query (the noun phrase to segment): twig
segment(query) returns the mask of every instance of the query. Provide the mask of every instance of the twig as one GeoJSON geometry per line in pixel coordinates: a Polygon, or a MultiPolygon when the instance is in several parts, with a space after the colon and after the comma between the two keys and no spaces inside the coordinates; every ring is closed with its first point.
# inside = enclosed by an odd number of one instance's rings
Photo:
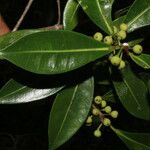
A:
{"type": "Polygon", "coordinates": [[[49,30],[56,30],[63,29],[63,25],[59,24],[55,24],[55,25],[42,28],[42,29],[49,30]]]}
{"type": "Polygon", "coordinates": [[[57,0],[57,3],[58,15],[57,25],[59,25],[61,20],[61,15],[60,4],[60,0],[57,0]]]}
{"type": "Polygon", "coordinates": [[[24,11],[19,19],[17,23],[13,29],[12,32],[16,31],[18,29],[24,18],[30,8],[31,5],[34,0],[29,0],[24,10],[24,11]]]}

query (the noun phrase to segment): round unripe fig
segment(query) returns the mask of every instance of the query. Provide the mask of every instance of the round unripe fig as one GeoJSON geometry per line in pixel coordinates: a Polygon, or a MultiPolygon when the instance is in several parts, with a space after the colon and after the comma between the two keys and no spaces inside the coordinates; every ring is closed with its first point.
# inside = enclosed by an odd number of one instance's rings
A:
{"type": "Polygon", "coordinates": [[[104,118],[103,123],[105,126],[110,126],[111,122],[110,119],[106,118],[104,118]]]}
{"type": "Polygon", "coordinates": [[[96,116],[99,114],[99,109],[95,108],[92,110],[92,114],[96,116]]]}
{"type": "Polygon", "coordinates": [[[121,30],[117,33],[117,35],[120,40],[124,40],[126,37],[127,36],[125,31],[121,30]]]}
{"type": "Polygon", "coordinates": [[[115,66],[118,66],[120,64],[121,60],[121,58],[120,57],[116,55],[117,56],[112,56],[110,59],[111,64],[115,66]]]}
{"type": "Polygon", "coordinates": [[[124,31],[127,31],[128,29],[128,25],[124,23],[120,24],[120,29],[124,31]]]}
{"type": "Polygon", "coordinates": [[[102,100],[101,102],[101,106],[102,108],[106,107],[107,104],[105,100],[102,100]]]}
{"type": "Polygon", "coordinates": [[[117,118],[118,116],[118,111],[115,110],[110,113],[110,114],[112,118],[117,118]]]}
{"type": "Polygon", "coordinates": [[[94,39],[100,42],[101,40],[102,42],[103,37],[102,33],[98,32],[96,32],[93,37],[94,37],[94,39]]]}
{"type": "Polygon", "coordinates": [[[87,124],[91,124],[92,122],[92,116],[89,116],[86,121],[87,124]]]}
{"type": "Polygon", "coordinates": [[[102,133],[100,133],[102,132],[98,129],[94,131],[94,136],[96,137],[100,137],[102,133]]]}
{"type": "Polygon", "coordinates": [[[110,113],[112,110],[110,106],[106,106],[104,109],[104,110],[106,113],[110,113]]]}
{"type": "Polygon", "coordinates": [[[94,98],[94,102],[97,104],[100,104],[102,100],[102,97],[101,96],[97,96],[94,98]]]}
{"type": "Polygon", "coordinates": [[[141,54],[143,50],[143,47],[140,45],[138,44],[133,47],[133,52],[136,54],[141,54]]]}
{"type": "Polygon", "coordinates": [[[119,65],[118,69],[122,69],[125,68],[126,64],[125,65],[125,61],[121,60],[120,64],[119,65]]]}
{"type": "Polygon", "coordinates": [[[104,39],[104,43],[109,45],[113,44],[113,41],[112,36],[106,36],[104,39]]]}

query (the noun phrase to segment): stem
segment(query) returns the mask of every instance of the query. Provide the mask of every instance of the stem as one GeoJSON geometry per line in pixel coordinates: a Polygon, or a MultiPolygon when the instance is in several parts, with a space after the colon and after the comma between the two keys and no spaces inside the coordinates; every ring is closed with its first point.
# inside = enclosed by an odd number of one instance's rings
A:
{"type": "Polygon", "coordinates": [[[58,15],[57,25],[60,25],[61,17],[60,2],[60,0],[57,0],[57,3],[58,15]]]}
{"type": "Polygon", "coordinates": [[[21,16],[17,22],[15,26],[12,31],[12,32],[17,31],[22,22],[23,22],[24,18],[29,10],[31,6],[31,4],[32,4],[34,0],[29,0],[21,16]]]}

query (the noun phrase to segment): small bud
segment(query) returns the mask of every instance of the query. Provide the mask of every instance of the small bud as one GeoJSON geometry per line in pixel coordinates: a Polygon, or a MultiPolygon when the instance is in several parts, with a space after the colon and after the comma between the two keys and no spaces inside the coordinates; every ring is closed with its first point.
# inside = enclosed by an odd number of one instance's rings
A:
{"type": "Polygon", "coordinates": [[[103,37],[102,33],[98,32],[96,32],[93,37],[94,37],[94,39],[100,42],[101,40],[102,42],[103,37]]]}
{"type": "Polygon", "coordinates": [[[99,114],[99,109],[95,108],[92,110],[92,114],[96,116],[99,114]]]}
{"type": "Polygon", "coordinates": [[[126,37],[126,32],[122,30],[120,30],[117,34],[117,35],[120,40],[124,40],[126,37]]]}
{"type": "Polygon", "coordinates": [[[125,68],[125,61],[121,60],[121,61],[119,65],[118,69],[121,69],[125,68]]]}
{"type": "Polygon", "coordinates": [[[100,137],[102,133],[100,133],[102,132],[98,129],[94,131],[94,136],[96,137],[100,137]]]}
{"type": "Polygon", "coordinates": [[[138,44],[133,47],[133,52],[136,54],[141,54],[143,50],[143,47],[140,45],[138,44]]]}
{"type": "Polygon", "coordinates": [[[118,116],[118,111],[115,110],[110,113],[110,114],[112,118],[117,118],[118,116]]]}
{"type": "Polygon", "coordinates": [[[104,109],[104,110],[106,113],[110,113],[112,110],[110,106],[106,106],[104,109]]]}
{"type": "Polygon", "coordinates": [[[124,31],[127,31],[128,29],[128,25],[124,23],[120,24],[120,29],[124,31]]]}
{"type": "Polygon", "coordinates": [[[105,126],[110,126],[111,122],[110,119],[106,118],[104,118],[103,123],[105,126]]]}
{"type": "Polygon", "coordinates": [[[109,45],[113,44],[113,41],[112,36],[106,36],[104,39],[104,43],[108,44],[109,45]]]}
{"type": "Polygon", "coordinates": [[[86,121],[87,124],[91,124],[92,122],[92,116],[89,116],[86,121]]]}
{"type": "Polygon", "coordinates": [[[118,30],[116,26],[115,26],[113,26],[114,35],[115,34],[119,31],[118,30]]]}
{"type": "Polygon", "coordinates": [[[102,97],[101,96],[97,96],[94,98],[94,102],[97,104],[100,104],[102,100],[102,97]]]}
{"type": "Polygon", "coordinates": [[[101,102],[101,106],[102,108],[106,107],[107,104],[105,100],[102,100],[101,102]]]}
{"type": "Polygon", "coordinates": [[[112,56],[110,60],[111,64],[115,66],[118,66],[120,64],[121,60],[121,58],[120,57],[116,55],[117,56],[112,56]]]}

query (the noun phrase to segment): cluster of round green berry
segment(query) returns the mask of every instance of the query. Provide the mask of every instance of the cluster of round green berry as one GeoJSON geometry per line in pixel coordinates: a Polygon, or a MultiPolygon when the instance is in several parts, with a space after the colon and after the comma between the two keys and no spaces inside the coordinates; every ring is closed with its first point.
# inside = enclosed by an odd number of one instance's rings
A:
{"type": "Polygon", "coordinates": [[[109,106],[107,106],[107,104],[105,100],[103,100],[101,96],[96,96],[94,99],[94,104],[91,106],[93,106],[92,109],[92,114],[87,118],[86,123],[89,125],[91,125],[93,121],[93,118],[94,116],[99,118],[100,120],[100,124],[96,130],[94,132],[94,136],[99,137],[101,136],[101,132],[100,129],[102,125],[106,126],[110,126],[111,124],[111,120],[107,117],[105,117],[106,115],[109,116],[108,115],[112,117],[113,118],[117,118],[118,116],[118,111],[114,110],[112,112],[112,108],[109,106]],[[96,103],[96,107],[95,105],[96,103]]]}

